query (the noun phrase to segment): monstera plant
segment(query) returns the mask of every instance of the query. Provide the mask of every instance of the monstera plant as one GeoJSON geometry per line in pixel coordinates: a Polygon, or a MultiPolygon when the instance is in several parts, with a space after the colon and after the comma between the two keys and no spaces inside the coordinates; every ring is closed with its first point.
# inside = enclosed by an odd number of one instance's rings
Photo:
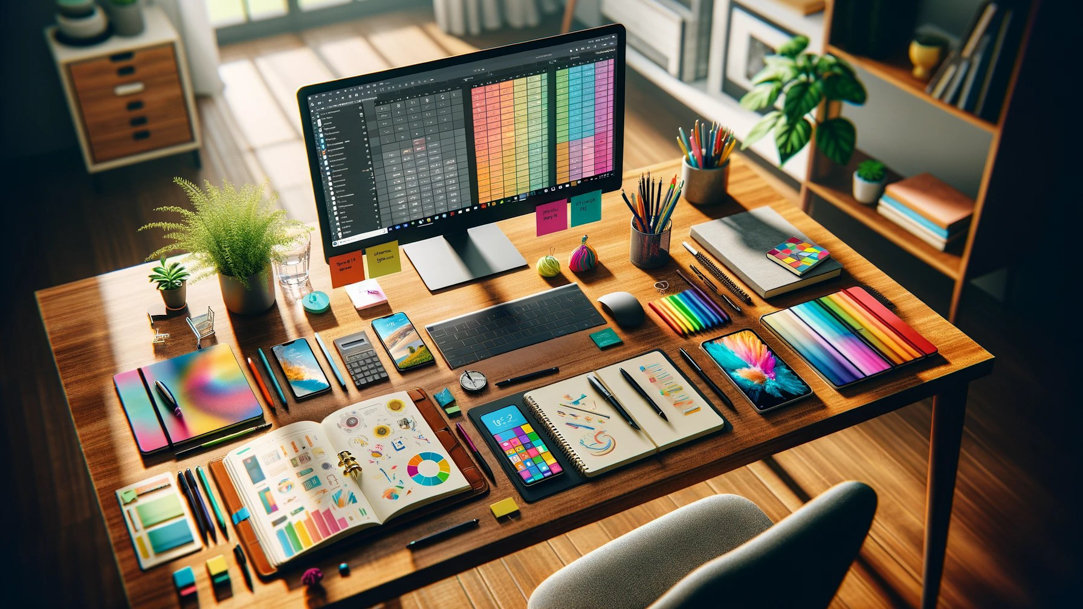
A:
{"type": "Polygon", "coordinates": [[[807,37],[798,35],[780,47],[777,54],[765,57],[765,66],[754,78],[754,87],[740,99],[741,106],[754,111],[772,108],[753,128],[743,143],[744,149],[772,132],[782,165],[804,148],[815,134],[816,145],[827,158],[842,165],[848,163],[855,148],[856,130],[852,122],[838,115],[837,109],[842,101],[861,106],[866,100],[866,91],[849,64],[830,53],[819,55],[805,51],[809,41],[807,37]],[[818,120],[812,112],[823,103],[827,105],[818,120]],[[781,97],[781,109],[776,108],[781,97]]]}

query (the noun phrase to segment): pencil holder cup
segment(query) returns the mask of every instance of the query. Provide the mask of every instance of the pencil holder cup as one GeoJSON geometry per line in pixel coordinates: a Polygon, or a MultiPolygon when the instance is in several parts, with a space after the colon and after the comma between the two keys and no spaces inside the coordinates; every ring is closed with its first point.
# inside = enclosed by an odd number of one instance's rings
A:
{"type": "Polygon", "coordinates": [[[633,219],[630,229],[630,262],[639,268],[650,269],[661,267],[669,261],[669,250],[670,246],[672,222],[668,222],[664,228],[656,233],[649,232],[645,233],[638,230],[633,219]]]}
{"type": "Polygon", "coordinates": [[[720,167],[704,168],[691,167],[686,160],[682,163],[682,179],[684,183],[682,197],[690,203],[697,205],[713,205],[723,203],[726,197],[730,167],[730,161],[728,158],[720,167]]]}

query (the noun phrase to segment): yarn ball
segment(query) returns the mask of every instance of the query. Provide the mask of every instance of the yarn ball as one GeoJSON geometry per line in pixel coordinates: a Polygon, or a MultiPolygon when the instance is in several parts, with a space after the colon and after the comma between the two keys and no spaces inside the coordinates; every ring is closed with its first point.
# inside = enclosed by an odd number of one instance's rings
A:
{"type": "Polygon", "coordinates": [[[588,236],[584,235],[582,238],[581,243],[572,253],[569,260],[569,268],[574,272],[580,272],[592,270],[596,267],[598,260],[596,251],[586,243],[588,236]]]}
{"type": "Polygon", "coordinates": [[[323,578],[324,577],[322,571],[318,568],[308,568],[303,574],[301,580],[304,585],[311,587],[318,586],[323,578]]]}
{"type": "Polygon", "coordinates": [[[559,260],[550,254],[541,258],[539,258],[536,264],[536,269],[539,275],[548,278],[554,277],[560,273],[561,266],[559,260]]]}

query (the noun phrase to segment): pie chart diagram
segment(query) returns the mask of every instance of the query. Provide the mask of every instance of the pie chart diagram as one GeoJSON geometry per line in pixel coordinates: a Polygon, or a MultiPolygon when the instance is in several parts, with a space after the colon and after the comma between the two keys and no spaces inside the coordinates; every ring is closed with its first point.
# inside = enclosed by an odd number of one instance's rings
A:
{"type": "Polygon", "coordinates": [[[444,483],[450,476],[450,466],[447,460],[439,454],[431,452],[423,452],[411,458],[407,466],[407,474],[418,484],[424,486],[434,486],[444,483]]]}

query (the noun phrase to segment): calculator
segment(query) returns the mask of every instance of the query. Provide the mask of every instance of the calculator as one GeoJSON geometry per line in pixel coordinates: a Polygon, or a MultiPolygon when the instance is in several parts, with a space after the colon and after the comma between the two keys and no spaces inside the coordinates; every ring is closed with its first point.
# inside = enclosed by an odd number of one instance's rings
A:
{"type": "Polygon", "coordinates": [[[365,332],[361,331],[338,339],[333,341],[346,366],[347,371],[358,388],[387,379],[388,375],[378,356],[376,349],[369,340],[365,332]]]}

